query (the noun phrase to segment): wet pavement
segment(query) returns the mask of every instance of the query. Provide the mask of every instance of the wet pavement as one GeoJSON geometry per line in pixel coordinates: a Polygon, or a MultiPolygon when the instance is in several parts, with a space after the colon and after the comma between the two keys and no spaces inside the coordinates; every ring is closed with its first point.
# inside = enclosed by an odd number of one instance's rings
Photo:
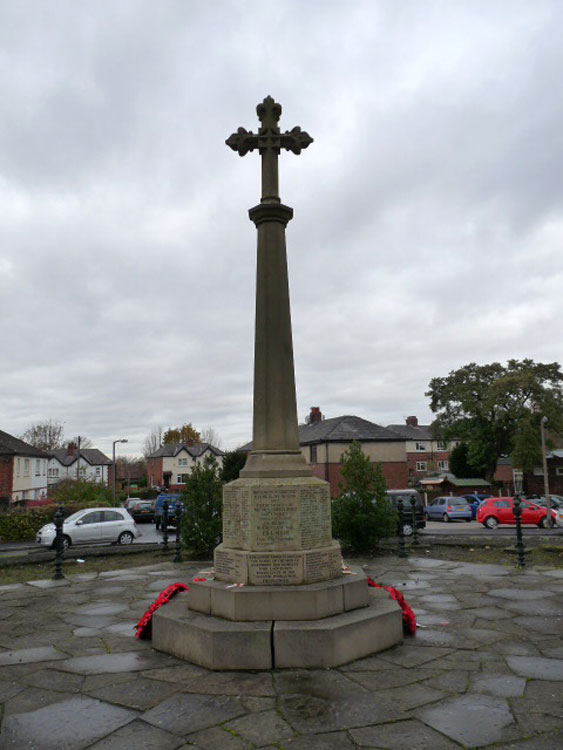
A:
{"type": "Polygon", "coordinates": [[[449,750],[455,748],[494,748],[498,750],[554,750],[563,747],[563,569],[519,571],[510,567],[415,558],[403,561],[391,558],[358,561],[377,582],[398,587],[414,610],[419,627],[416,635],[387,651],[336,669],[214,673],[153,650],[150,641],[135,640],[133,626],[163,587],[177,581],[189,583],[202,564],[164,564],[73,576],[67,579],[0,586],[0,750],[196,750],[242,750],[261,747],[270,750],[347,750],[372,747],[381,750],[449,750]]]}

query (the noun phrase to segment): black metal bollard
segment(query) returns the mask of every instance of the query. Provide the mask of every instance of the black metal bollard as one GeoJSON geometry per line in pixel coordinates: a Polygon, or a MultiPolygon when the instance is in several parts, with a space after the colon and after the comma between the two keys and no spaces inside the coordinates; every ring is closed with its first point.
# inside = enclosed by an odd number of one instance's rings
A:
{"type": "Polygon", "coordinates": [[[513,508],[516,524],[516,547],[518,558],[518,562],[517,567],[524,568],[526,567],[525,554],[525,547],[523,541],[521,522],[521,515],[522,511],[521,506],[521,501],[518,493],[516,494],[513,503],[513,508]]]}
{"type": "Polygon", "coordinates": [[[412,545],[419,545],[418,532],[417,520],[416,515],[416,499],[413,494],[410,499],[412,515],[412,520],[413,536],[412,545]]]}
{"type": "Polygon", "coordinates": [[[55,542],[55,562],[53,579],[58,580],[64,578],[62,571],[62,564],[64,547],[63,536],[63,528],[64,518],[62,508],[63,507],[59,506],[54,517],[54,522],[56,531],[55,542]]]}
{"type": "Polygon", "coordinates": [[[162,525],[163,537],[163,550],[167,552],[168,550],[168,517],[169,505],[168,500],[164,500],[163,505],[162,525]]]}
{"type": "Polygon", "coordinates": [[[183,506],[181,502],[177,501],[175,506],[176,528],[176,532],[175,549],[176,553],[173,562],[178,563],[182,563],[181,550],[181,536],[180,532],[182,515],[183,511],[183,506]]]}
{"type": "Polygon", "coordinates": [[[407,554],[405,545],[405,541],[403,529],[403,520],[404,510],[403,501],[400,497],[397,504],[399,520],[398,521],[398,556],[401,558],[406,558],[407,554]]]}

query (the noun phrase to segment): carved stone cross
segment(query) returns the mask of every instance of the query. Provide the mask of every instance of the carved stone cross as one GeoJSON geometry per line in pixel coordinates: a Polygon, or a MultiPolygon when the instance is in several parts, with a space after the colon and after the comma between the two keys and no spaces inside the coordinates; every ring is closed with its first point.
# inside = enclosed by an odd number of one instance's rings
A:
{"type": "Polygon", "coordinates": [[[289,131],[281,132],[278,123],[282,110],[281,105],[275,101],[271,96],[267,96],[257,107],[257,114],[262,125],[256,134],[241,127],[226,140],[226,144],[242,156],[257,148],[262,157],[262,203],[273,202],[280,203],[278,179],[278,156],[282,148],[292,152],[298,155],[313,142],[313,138],[298,126],[289,131]]]}

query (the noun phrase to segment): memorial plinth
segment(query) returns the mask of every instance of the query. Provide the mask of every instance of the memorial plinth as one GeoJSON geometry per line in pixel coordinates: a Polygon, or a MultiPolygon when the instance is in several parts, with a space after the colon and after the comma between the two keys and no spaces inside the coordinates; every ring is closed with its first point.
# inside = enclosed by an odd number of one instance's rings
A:
{"type": "Polygon", "coordinates": [[[284,133],[277,127],[282,107],[269,96],[256,108],[262,125],[256,135],[241,127],[225,142],[241,156],[258,149],[262,162],[262,197],[259,205],[249,210],[250,219],[255,223],[258,235],[256,297],[253,428],[253,446],[239,479],[225,485],[223,492],[223,542],[214,550],[214,574],[205,580],[190,581],[188,592],[153,615],[153,647],[186,659],[201,666],[219,670],[306,667],[333,667],[392,646],[402,640],[401,608],[384,593],[368,589],[366,577],[359,568],[344,576],[339,543],[331,538],[331,503],[328,483],[314,477],[299,448],[285,230],[294,210],[280,202],[278,186],[278,156],[282,148],[298,154],[312,143],[312,138],[298,127],[284,133]]]}

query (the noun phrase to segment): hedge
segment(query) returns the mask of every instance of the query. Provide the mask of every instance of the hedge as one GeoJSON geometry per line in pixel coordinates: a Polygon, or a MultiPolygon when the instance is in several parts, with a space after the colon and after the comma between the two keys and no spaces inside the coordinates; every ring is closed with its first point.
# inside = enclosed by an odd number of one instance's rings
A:
{"type": "MultiPolygon", "coordinates": [[[[0,540],[3,542],[34,541],[38,530],[44,525],[54,520],[54,516],[58,506],[54,504],[29,509],[21,508],[14,508],[4,512],[0,512],[0,540]]],[[[62,507],[65,518],[79,510],[85,509],[86,505],[67,505],[62,507]]],[[[95,505],[102,508],[103,503],[95,505]]]]}

